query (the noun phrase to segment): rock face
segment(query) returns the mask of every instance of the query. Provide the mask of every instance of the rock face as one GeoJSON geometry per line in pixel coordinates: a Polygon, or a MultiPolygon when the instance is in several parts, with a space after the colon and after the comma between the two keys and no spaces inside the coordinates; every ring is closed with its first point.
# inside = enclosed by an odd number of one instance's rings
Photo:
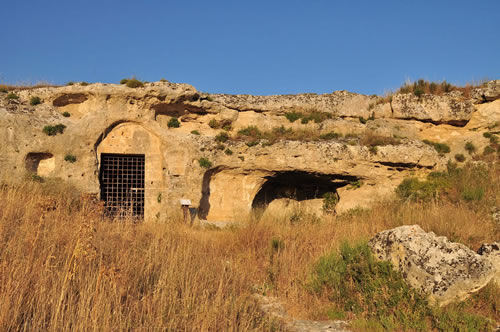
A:
{"type": "Polygon", "coordinates": [[[455,93],[438,96],[395,95],[391,103],[380,98],[342,91],[325,94],[307,94],[271,96],[209,94],[198,92],[192,85],[163,82],[148,83],[136,89],[114,84],[75,85],[62,87],[38,88],[15,91],[19,99],[7,98],[7,93],[0,92],[0,176],[11,179],[21,179],[32,174],[47,178],[58,178],[72,183],[83,191],[106,198],[102,156],[144,156],[144,167],[140,186],[132,185],[122,197],[140,197],[144,205],[144,218],[148,220],[164,220],[181,213],[179,199],[189,199],[201,218],[210,221],[237,221],[259,208],[267,208],[273,200],[288,199],[296,201],[319,216],[322,212],[321,199],[325,193],[336,192],[340,198],[335,211],[339,213],[358,206],[365,207],[393,193],[396,186],[408,175],[421,175],[444,168],[448,159],[456,153],[465,153],[464,145],[469,140],[480,150],[490,143],[482,134],[500,122],[500,100],[493,101],[498,85],[496,81],[473,91],[478,96],[487,96],[486,100],[467,98],[455,93]],[[281,138],[275,141],[265,139],[249,142],[238,138],[238,131],[249,126],[256,126],[262,131],[292,131],[301,135],[302,139],[281,138]],[[449,144],[451,149],[450,155],[440,155],[429,145],[422,143],[424,139],[449,144]],[[322,119],[289,121],[285,115],[291,111],[308,115],[321,113],[322,119]],[[389,142],[373,147],[363,141],[384,136],[389,142]],[[43,128],[58,125],[62,130],[50,135],[43,128]],[[225,130],[231,139],[222,143],[216,136],[225,130]],[[30,105],[30,99],[35,96],[42,99],[41,105],[30,105]]]}
{"type": "Polygon", "coordinates": [[[397,270],[401,271],[409,285],[428,295],[431,302],[437,301],[441,305],[445,305],[451,302],[464,299],[486,285],[494,277],[495,269],[489,260],[477,254],[462,244],[450,242],[444,237],[438,237],[433,232],[427,233],[417,225],[403,226],[378,233],[369,243],[372,251],[378,259],[390,261],[397,270]]]}

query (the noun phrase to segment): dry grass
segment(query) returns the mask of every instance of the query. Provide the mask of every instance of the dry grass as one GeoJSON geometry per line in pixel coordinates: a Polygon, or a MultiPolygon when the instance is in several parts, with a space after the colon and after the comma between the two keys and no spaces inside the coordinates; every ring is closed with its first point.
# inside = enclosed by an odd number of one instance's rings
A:
{"type": "Polygon", "coordinates": [[[31,83],[25,82],[13,84],[0,84],[0,90],[8,91],[25,90],[40,88],[47,87],[58,87],[61,85],[58,85],[44,81],[40,81],[36,83],[31,83]]]}
{"type": "Polygon", "coordinates": [[[174,221],[136,224],[128,222],[113,222],[101,217],[99,204],[79,197],[70,189],[48,187],[44,184],[29,183],[15,186],[3,186],[0,190],[0,316],[0,330],[135,330],[238,331],[282,329],[279,324],[264,317],[250,296],[255,291],[276,296],[286,303],[288,311],[297,317],[325,319],[332,304],[325,298],[312,294],[304,287],[310,275],[312,266],[322,255],[338,248],[343,241],[355,242],[369,239],[379,231],[404,224],[419,224],[425,229],[464,243],[475,249],[482,243],[498,239],[499,231],[484,212],[471,209],[465,204],[382,202],[370,210],[356,210],[344,215],[321,219],[305,216],[292,222],[280,220],[243,221],[241,227],[222,230],[190,228],[174,221]]]}

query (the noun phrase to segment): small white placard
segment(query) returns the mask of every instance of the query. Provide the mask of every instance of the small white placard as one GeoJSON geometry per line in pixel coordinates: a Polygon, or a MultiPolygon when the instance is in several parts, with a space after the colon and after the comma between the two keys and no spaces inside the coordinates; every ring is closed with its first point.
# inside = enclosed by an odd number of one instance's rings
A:
{"type": "Polygon", "coordinates": [[[187,199],[180,199],[180,204],[183,205],[189,205],[187,206],[191,205],[191,201],[187,199]]]}

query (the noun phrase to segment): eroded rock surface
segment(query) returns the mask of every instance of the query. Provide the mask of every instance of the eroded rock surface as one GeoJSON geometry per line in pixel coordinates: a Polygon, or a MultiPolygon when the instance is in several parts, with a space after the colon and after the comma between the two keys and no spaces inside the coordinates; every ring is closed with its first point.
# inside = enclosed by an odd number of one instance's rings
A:
{"type": "Polygon", "coordinates": [[[483,287],[494,277],[495,269],[490,261],[461,244],[448,241],[445,236],[437,236],[431,232],[427,233],[417,225],[399,227],[378,233],[369,243],[371,250],[378,259],[390,261],[396,269],[402,272],[403,276],[409,285],[427,295],[431,301],[437,301],[441,306],[457,300],[462,300],[483,287]]]}
{"type": "Polygon", "coordinates": [[[496,270],[496,272],[492,280],[500,287],[500,242],[496,242],[492,243],[482,244],[477,253],[490,262],[496,270]]]}

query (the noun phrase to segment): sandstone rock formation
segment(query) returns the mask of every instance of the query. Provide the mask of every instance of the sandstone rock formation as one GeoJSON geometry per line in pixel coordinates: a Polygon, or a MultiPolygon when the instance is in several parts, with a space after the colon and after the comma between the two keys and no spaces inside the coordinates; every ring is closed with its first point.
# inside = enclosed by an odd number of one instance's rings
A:
{"type": "Polygon", "coordinates": [[[442,306],[454,301],[462,300],[483,287],[494,277],[495,269],[490,261],[461,244],[448,241],[446,237],[438,236],[431,232],[427,233],[417,225],[403,226],[378,233],[369,243],[371,250],[378,259],[390,261],[397,270],[401,271],[409,285],[428,295],[431,302],[437,301],[442,306]]]}
{"type": "Polygon", "coordinates": [[[359,206],[368,206],[375,201],[391,194],[403,178],[442,169],[455,153],[465,153],[465,142],[472,141],[480,151],[489,142],[481,133],[500,129],[500,104],[497,81],[492,81],[482,88],[473,91],[473,98],[466,98],[458,92],[437,96],[395,95],[392,101],[385,102],[382,98],[341,91],[321,95],[311,94],[263,96],[209,94],[200,92],[190,85],[165,82],[148,83],[142,88],[134,88],[113,84],[98,84],[16,90],[19,99],[7,98],[7,93],[0,93],[0,134],[3,143],[0,147],[0,170],[3,178],[20,179],[30,174],[69,181],[86,192],[102,196],[102,156],[111,154],[122,155],[143,155],[145,162],[143,188],[128,188],[135,193],[144,192],[144,218],[148,220],[163,220],[180,213],[179,199],[190,199],[200,218],[210,221],[237,221],[259,208],[265,208],[275,200],[292,199],[311,209],[319,216],[322,212],[320,201],[325,192],[337,192],[340,197],[337,207],[338,213],[359,206]],[[303,139],[261,139],[251,142],[239,138],[237,131],[255,125],[260,131],[291,130],[303,139]],[[290,122],[285,115],[291,112],[321,115],[321,119],[290,122]],[[449,144],[452,153],[440,155],[429,145],[422,143],[424,139],[449,144]],[[61,125],[61,132],[47,135],[43,128],[61,125]],[[226,142],[217,141],[216,136],[225,129],[230,137],[226,142]],[[31,106],[29,101],[34,95],[41,98],[42,104],[31,106]],[[384,144],[374,143],[378,137],[385,138],[384,144]],[[372,143],[363,143],[372,136],[372,143]],[[345,135],[340,138],[331,132],[345,135]]]}

